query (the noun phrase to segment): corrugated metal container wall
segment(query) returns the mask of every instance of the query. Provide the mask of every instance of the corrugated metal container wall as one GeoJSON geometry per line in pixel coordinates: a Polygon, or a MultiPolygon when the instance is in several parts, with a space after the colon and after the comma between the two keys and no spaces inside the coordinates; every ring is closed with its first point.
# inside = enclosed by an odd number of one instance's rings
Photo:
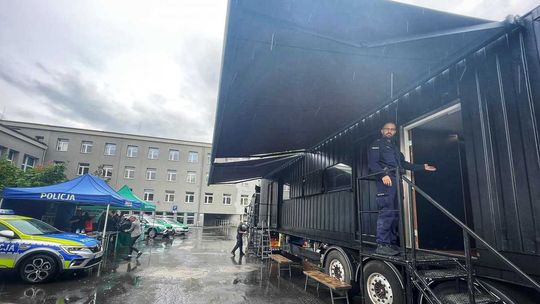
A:
{"type": "Polygon", "coordinates": [[[462,97],[467,154],[469,175],[474,218],[475,230],[498,249],[504,251],[529,254],[540,254],[540,161],[538,125],[540,106],[540,70],[537,38],[540,34],[540,24],[529,15],[525,19],[525,30],[507,36],[497,42],[495,47],[487,48],[477,53],[468,62],[468,67],[459,85],[462,97]]]}

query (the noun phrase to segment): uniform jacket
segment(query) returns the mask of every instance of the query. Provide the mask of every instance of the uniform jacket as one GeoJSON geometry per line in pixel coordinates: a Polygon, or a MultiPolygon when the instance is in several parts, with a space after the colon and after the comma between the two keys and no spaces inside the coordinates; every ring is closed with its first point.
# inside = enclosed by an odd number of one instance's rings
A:
{"type": "Polygon", "coordinates": [[[368,156],[368,166],[371,173],[382,172],[379,176],[382,177],[386,175],[395,176],[395,172],[390,172],[390,170],[399,166],[401,169],[415,171],[424,170],[424,164],[415,164],[405,161],[404,156],[399,150],[399,148],[395,145],[391,139],[379,138],[372,143],[369,147],[368,156]]]}

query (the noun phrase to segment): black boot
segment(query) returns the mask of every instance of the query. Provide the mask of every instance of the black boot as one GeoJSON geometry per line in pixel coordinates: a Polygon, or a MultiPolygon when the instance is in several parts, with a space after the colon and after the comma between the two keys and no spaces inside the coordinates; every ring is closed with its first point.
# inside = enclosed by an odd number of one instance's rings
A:
{"type": "Polygon", "coordinates": [[[393,249],[390,245],[384,244],[378,244],[377,248],[375,252],[377,254],[388,256],[394,256],[399,254],[399,251],[393,249]]]}

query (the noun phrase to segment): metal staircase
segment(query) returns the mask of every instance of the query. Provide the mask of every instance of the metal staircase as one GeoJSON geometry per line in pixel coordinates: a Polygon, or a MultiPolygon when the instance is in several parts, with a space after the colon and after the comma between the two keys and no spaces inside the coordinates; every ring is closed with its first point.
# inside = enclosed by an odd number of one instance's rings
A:
{"type": "MultiPolygon", "coordinates": [[[[500,304],[505,303],[488,290],[476,277],[472,261],[473,260],[471,244],[471,238],[475,240],[476,244],[480,244],[491,254],[504,264],[524,281],[540,292],[540,284],[534,280],[505,257],[467,226],[406,177],[400,174],[400,168],[395,168],[395,173],[400,186],[404,181],[408,188],[409,202],[413,199],[413,192],[422,196],[432,205],[462,229],[464,242],[464,257],[452,257],[441,254],[431,253],[435,258],[426,259],[424,255],[414,245],[407,249],[402,243],[401,252],[406,266],[407,278],[407,303],[413,303],[413,286],[417,289],[425,303],[436,304],[500,304]],[[431,287],[434,282],[448,282],[448,284],[455,284],[455,288],[449,289],[439,289],[431,287]]],[[[403,219],[399,228],[400,239],[405,241],[405,220],[408,221],[409,227],[413,227],[413,206],[409,203],[407,217],[402,217],[405,212],[400,187],[397,187],[397,195],[400,201],[400,219],[403,219]]],[[[358,178],[358,183],[362,180],[369,180],[383,172],[378,172],[358,178]]],[[[416,238],[413,229],[409,229],[408,237],[413,245],[416,238]]],[[[362,283],[362,294],[364,294],[363,285],[362,283]]],[[[360,212],[374,212],[361,210],[360,212]]],[[[362,237],[360,232],[360,240],[362,243],[362,237]]],[[[362,302],[366,302],[364,296],[362,302]]]]}

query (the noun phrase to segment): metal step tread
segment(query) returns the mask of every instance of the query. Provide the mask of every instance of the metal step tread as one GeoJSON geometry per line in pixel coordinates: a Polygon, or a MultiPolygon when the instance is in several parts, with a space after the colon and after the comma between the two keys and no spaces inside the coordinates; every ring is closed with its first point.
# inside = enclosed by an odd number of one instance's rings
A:
{"type": "MultiPolygon", "coordinates": [[[[460,293],[451,293],[439,296],[439,298],[443,304],[470,304],[469,297],[467,292],[460,293]]],[[[497,299],[487,294],[475,293],[475,304],[497,304],[502,303],[497,299]]]]}
{"type": "Polygon", "coordinates": [[[430,280],[444,280],[449,279],[462,278],[467,277],[467,272],[461,269],[432,269],[430,270],[422,270],[418,271],[418,275],[419,275],[425,279],[430,280]]]}

